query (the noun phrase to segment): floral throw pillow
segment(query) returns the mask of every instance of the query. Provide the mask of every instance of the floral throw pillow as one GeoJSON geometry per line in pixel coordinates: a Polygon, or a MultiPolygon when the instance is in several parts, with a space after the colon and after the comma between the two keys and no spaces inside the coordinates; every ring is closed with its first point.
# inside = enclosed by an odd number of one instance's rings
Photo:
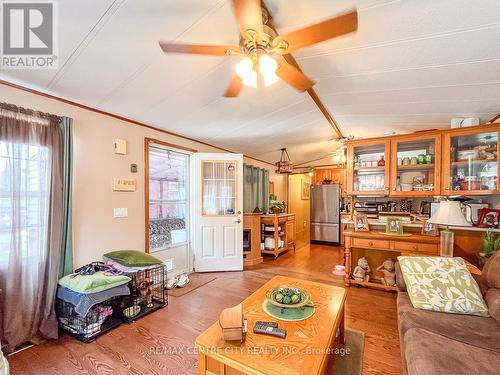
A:
{"type": "Polygon", "coordinates": [[[398,259],[409,297],[414,307],[420,309],[451,313],[484,316],[489,316],[488,309],[482,297],[479,287],[471,274],[462,258],[430,257],[418,257],[400,256],[398,259]]]}

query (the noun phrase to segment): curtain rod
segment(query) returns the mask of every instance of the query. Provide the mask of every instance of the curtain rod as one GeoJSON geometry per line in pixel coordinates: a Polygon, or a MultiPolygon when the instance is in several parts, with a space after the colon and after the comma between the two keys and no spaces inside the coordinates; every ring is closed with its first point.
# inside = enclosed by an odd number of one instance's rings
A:
{"type": "Polygon", "coordinates": [[[16,113],[19,113],[33,117],[59,122],[61,119],[61,117],[53,114],[43,112],[25,108],[17,106],[13,104],[3,103],[5,102],[0,102],[0,109],[1,109],[16,113]]]}

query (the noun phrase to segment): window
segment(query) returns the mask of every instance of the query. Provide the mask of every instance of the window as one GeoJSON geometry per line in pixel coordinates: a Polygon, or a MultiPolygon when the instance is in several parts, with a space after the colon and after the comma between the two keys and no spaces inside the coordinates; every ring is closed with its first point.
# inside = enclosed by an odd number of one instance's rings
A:
{"type": "Polygon", "coordinates": [[[188,179],[189,155],[166,148],[158,144],[150,143],[148,151],[149,165],[147,179],[149,190],[149,250],[152,252],[187,243],[188,239],[187,229],[188,223],[188,179]]]}
{"type": "Polygon", "coordinates": [[[14,248],[18,250],[23,258],[32,258],[37,260],[41,254],[45,252],[47,237],[47,232],[49,193],[49,180],[50,168],[48,162],[48,148],[44,147],[13,143],[0,142],[0,264],[4,265],[8,264],[10,251],[14,248]]]}
{"type": "Polygon", "coordinates": [[[236,163],[232,161],[204,161],[202,164],[203,182],[202,180],[203,196],[203,216],[231,215],[235,215],[236,195],[236,163]]]}

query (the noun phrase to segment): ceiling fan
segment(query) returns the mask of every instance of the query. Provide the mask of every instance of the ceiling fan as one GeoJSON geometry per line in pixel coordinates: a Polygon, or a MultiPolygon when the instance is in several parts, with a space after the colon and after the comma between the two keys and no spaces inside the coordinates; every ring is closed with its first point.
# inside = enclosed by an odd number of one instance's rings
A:
{"type": "Polygon", "coordinates": [[[310,26],[281,35],[279,35],[270,21],[271,17],[267,9],[260,0],[232,0],[233,8],[240,30],[240,37],[239,46],[221,45],[186,44],[173,43],[166,41],[159,41],[160,46],[165,53],[177,53],[211,55],[221,56],[230,55],[243,56],[242,60],[235,65],[235,73],[228,88],[224,94],[225,97],[237,97],[243,86],[257,87],[268,86],[278,81],[280,78],[301,92],[309,89],[315,84],[301,70],[287,62],[286,55],[308,46],[349,33],[356,31],[358,22],[356,9],[349,12],[310,26]]]}

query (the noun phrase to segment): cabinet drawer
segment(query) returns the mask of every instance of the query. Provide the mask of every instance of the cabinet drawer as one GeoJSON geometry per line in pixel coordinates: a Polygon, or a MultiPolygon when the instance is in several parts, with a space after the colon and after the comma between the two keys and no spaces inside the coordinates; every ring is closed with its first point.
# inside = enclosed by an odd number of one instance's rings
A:
{"type": "Polygon", "coordinates": [[[407,252],[411,252],[428,254],[437,255],[439,254],[439,246],[440,245],[436,244],[416,243],[400,241],[394,241],[394,250],[401,250],[407,252]]]}
{"type": "Polygon", "coordinates": [[[387,249],[387,251],[390,247],[390,241],[386,240],[382,240],[359,238],[353,238],[352,245],[354,247],[372,248],[383,249],[387,249]]]}

